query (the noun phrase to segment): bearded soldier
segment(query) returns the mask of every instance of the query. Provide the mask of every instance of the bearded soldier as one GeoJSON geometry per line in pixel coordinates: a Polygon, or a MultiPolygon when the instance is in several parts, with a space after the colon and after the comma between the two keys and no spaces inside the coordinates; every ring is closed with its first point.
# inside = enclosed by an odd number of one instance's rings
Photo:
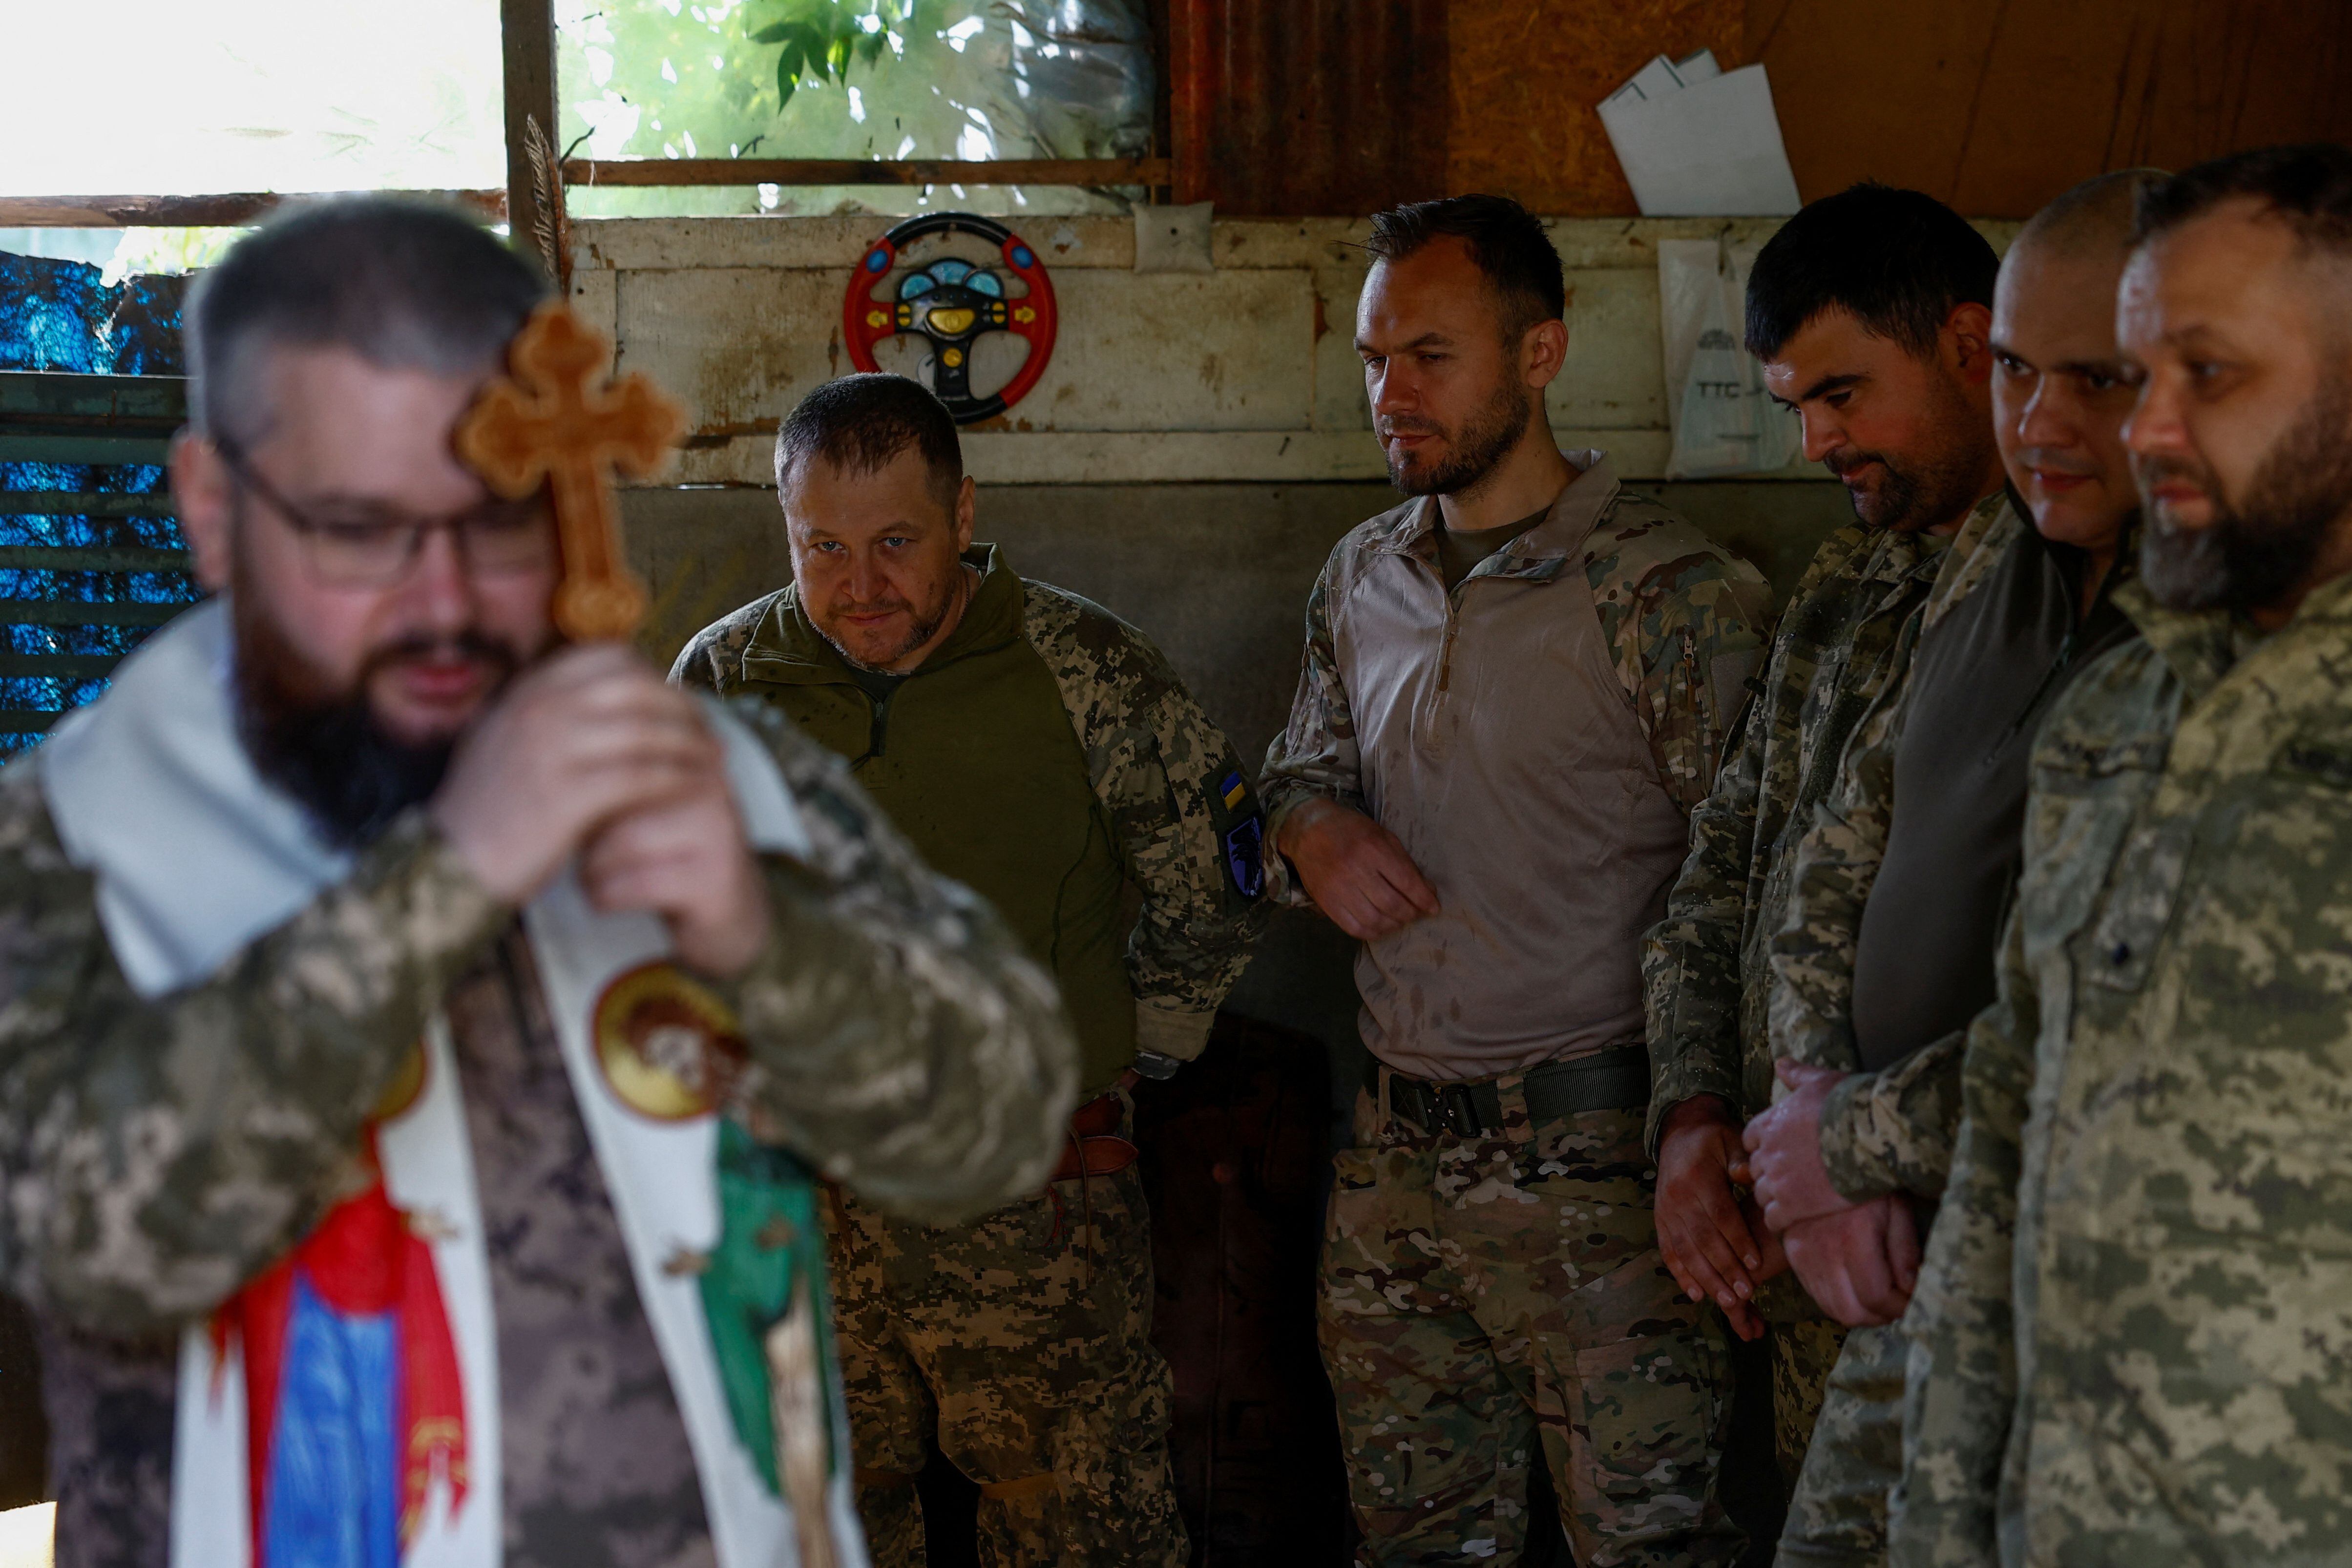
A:
{"type": "MultiPolygon", "coordinates": [[[[1990,306],[1997,260],[1989,245],[1956,214],[1926,195],[1865,184],[1808,205],[1759,252],[1747,292],[1747,345],[1764,361],[1768,388],[1803,417],[1806,453],[1847,485],[1856,520],[1824,541],[1782,613],[1754,697],[1711,792],[1693,813],[1687,858],[1643,956],[1654,1084],[1648,1133],[1659,1162],[1657,1223],[1666,1262],[1696,1299],[1714,1301],[1746,1338],[1770,1333],[1777,1453],[1786,1479],[1796,1481],[1843,1328],[1789,1281],[1768,1285],[1781,1259],[1759,1216],[1742,1208],[1734,1176],[1744,1164],[1740,1124],[1769,1103],[1774,1080],[1766,1027],[1769,942],[1785,921],[1795,852],[1863,712],[1906,674],[1922,611],[1964,523],[2002,484],[1990,415],[1990,306]]],[[[1889,1197],[1824,1221],[1812,1240],[1864,1252],[1912,1223],[1889,1197]]],[[[1794,1512],[1791,1535],[1875,1530],[1883,1500],[1823,1497],[1794,1512]]]]}
{"type": "Polygon", "coordinates": [[[1319,1321],[1368,1564],[1518,1557],[1527,1532],[1527,1469],[1546,1466],[1579,1563],[1731,1563],[1741,1542],[1716,1492],[1730,1393],[1720,1323],[1677,1295],[1657,1253],[1641,1111],[1650,1093],[1638,972],[1640,934],[1654,918],[1761,645],[1766,585],[1676,515],[1622,486],[1603,452],[1558,448],[1542,402],[1567,347],[1562,267],[1539,221],[1507,198],[1470,196],[1394,208],[1375,216],[1356,336],[1375,426],[1405,505],[1357,527],[1334,549],[1307,603],[1306,655],[1290,719],[1265,766],[1274,887],[1365,940],[1356,971],[1370,1062],[1327,1220],[1319,1321]]]}
{"type": "Polygon", "coordinates": [[[2352,1107],[2352,150],[2325,144],[2244,152],[2192,169],[2144,193],[2118,303],[2118,341],[2139,397],[2125,430],[2146,511],[2139,580],[2118,595],[2143,634],[2081,674],[2049,716],[2032,759],[2021,884],[2000,949],[1997,1001],[1970,1026],[1953,1170],[1906,1326],[1915,1340],[1906,1397],[1906,1473],[1893,1529],[1897,1563],[2336,1563],[2351,1556],[2352,1107]]]}
{"type": "MultiPolygon", "coordinates": [[[[2099,177],[2042,210],[2011,244],[1996,287],[1992,330],[1994,430],[2010,479],[2009,505],[1979,511],[1927,609],[1911,678],[1885,691],[1864,718],[1796,857],[1790,911],[1772,942],[1771,1040],[1789,1094],[1747,1127],[1757,1199],[1776,1233],[1896,1193],[1926,1221],[1942,1190],[1958,1111],[1959,1058],[1967,1024],[1991,998],[1998,926],[2014,886],[2028,755],[2050,703],[2102,653],[2136,633],[2113,600],[2138,502],[2120,431],[2132,399],[2114,346],[2114,298],[2128,244],[2135,172],[2099,177]]],[[[1851,1326],[1807,1455],[1802,1496],[1884,1497],[1900,1476],[1900,1406],[1907,1346],[1897,1326],[1909,1286],[1882,1250],[1819,1260],[1800,1236],[1788,1246],[1792,1267],[1811,1295],[1851,1326]]],[[[1803,1542],[1792,1558],[1868,1565],[1885,1559],[1877,1517],[1858,1510],[1834,1539],[1803,1542]]]]}
{"type": "Polygon", "coordinates": [[[550,622],[558,557],[545,505],[496,500],[453,453],[452,434],[544,288],[506,249],[455,214],[371,199],[328,205],[262,229],[202,279],[190,301],[193,426],[173,447],[173,490],[202,580],[221,596],[163,630],[122,667],[111,689],[0,780],[0,1261],[40,1321],[61,1564],[674,1565],[863,1563],[826,1351],[811,1166],[905,1213],[961,1218],[1043,1179],[1073,1092],[1074,1054],[1049,982],[976,899],[925,870],[829,756],[783,727],[677,693],[618,643],[559,645],[550,622]]]}

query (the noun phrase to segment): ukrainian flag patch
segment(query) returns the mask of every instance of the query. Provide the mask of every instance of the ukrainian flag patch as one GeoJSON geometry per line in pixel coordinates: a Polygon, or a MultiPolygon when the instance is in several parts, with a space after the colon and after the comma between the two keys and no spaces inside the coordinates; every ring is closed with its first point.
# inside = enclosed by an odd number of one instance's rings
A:
{"type": "Polygon", "coordinates": [[[1246,787],[1240,772],[1236,770],[1228,774],[1220,786],[1223,804],[1228,810],[1236,808],[1246,796],[1246,787]]]}

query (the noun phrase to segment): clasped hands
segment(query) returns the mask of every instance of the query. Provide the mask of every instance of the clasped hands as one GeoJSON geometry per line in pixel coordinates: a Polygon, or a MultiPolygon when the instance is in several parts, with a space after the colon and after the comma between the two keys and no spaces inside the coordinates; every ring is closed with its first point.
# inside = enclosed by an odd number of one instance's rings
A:
{"type": "Polygon", "coordinates": [[[1781,1060],[1775,1071],[1790,1092],[1740,1130],[1722,1100],[1704,1095],[1675,1107],[1661,1137],[1657,1214],[1662,1252],[1677,1281],[1693,1300],[1715,1300],[1741,1338],[1755,1339],[1764,1327],[1751,1304],[1757,1286],[1790,1267],[1825,1312],[1850,1326],[1885,1324],[1899,1319],[1916,1283],[1922,1247],[1907,1196],[1896,1192],[1855,1203],[1832,1186],[1820,1155],[1820,1117],[1826,1097],[1846,1073],[1781,1060]]]}
{"type": "Polygon", "coordinates": [[[766,944],[771,915],[765,888],[726,778],[723,745],[692,695],[667,684],[626,647],[606,642],[566,647],[518,676],[464,737],[427,810],[436,829],[488,892],[518,906],[539,894],[576,853],[583,890],[596,908],[655,912],[667,923],[679,961],[708,975],[730,978],[746,969],[766,944]]]}

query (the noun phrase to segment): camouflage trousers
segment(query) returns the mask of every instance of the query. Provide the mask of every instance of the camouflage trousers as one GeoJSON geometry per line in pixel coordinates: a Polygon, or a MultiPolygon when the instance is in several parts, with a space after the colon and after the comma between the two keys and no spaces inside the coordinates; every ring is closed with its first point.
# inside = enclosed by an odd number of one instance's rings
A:
{"type": "Polygon", "coordinates": [[[967,1226],[935,1228],[889,1218],[842,1194],[832,1220],[835,1322],[863,1515],[875,1568],[924,1568],[927,1546],[916,1481],[930,1440],[980,1489],[981,1562],[994,1565],[1090,1564],[1181,1568],[1189,1547],[1172,1489],[1167,1446],[1172,1395],[1169,1368],[1149,1340],[1154,1295],[1147,1207],[1137,1169],[1054,1183],[1043,1196],[1003,1207],[967,1226]]]}
{"type": "Polygon", "coordinates": [[[1499,1080],[1503,1129],[1475,1137],[1433,1134],[1359,1096],[1354,1148],[1339,1153],[1322,1263],[1318,1335],[1337,1399],[1363,1564],[1449,1564],[1474,1558],[1516,1562],[1528,1534],[1528,1470],[1538,1454],[1554,1481],[1564,1527],[1580,1568],[1636,1564],[1727,1564],[1738,1557],[1742,1538],[1718,1504],[1716,1483],[1730,1413],[1731,1371],[1719,1324],[1681,1297],[1657,1250],[1653,1213],[1654,1174],[1643,1152],[1641,1112],[1599,1110],[1531,1125],[1517,1077],[1499,1080]]]}
{"type": "Polygon", "coordinates": [[[1847,1330],[1814,1307],[1791,1276],[1785,1276],[1790,1292],[1799,1298],[1812,1315],[1783,1321],[1767,1319],[1772,1369],[1775,1453],[1785,1488],[1792,1491],[1798,1483],[1847,1330]]]}
{"type": "Polygon", "coordinates": [[[1848,1332],[1830,1379],[1778,1552],[1780,1563],[1833,1568],[1874,1568],[1888,1562],[1888,1495],[1903,1474],[1902,1407],[1909,1345],[1898,1323],[1848,1332]]]}

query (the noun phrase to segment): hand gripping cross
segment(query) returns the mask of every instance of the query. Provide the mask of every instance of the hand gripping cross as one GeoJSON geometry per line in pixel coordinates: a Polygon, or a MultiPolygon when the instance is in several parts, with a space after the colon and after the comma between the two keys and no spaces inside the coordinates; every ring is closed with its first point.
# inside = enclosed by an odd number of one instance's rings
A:
{"type": "Polygon", "coordinates": [[[563,571],[552,611],[557,628],[574,641],[625,638],[635,631],[648,607],[646,588],[624,562],[610,473],[646,478],[660,465],[686,429],[684,413],[640,373],[603,384],[612,349],[560,302],[549,302],[537,309],[509,348],[510,376],[490,383],[461,422],[456,434],[457,451],[497,495],[520,499],[545,479],[551,488],[563,571]]]}

